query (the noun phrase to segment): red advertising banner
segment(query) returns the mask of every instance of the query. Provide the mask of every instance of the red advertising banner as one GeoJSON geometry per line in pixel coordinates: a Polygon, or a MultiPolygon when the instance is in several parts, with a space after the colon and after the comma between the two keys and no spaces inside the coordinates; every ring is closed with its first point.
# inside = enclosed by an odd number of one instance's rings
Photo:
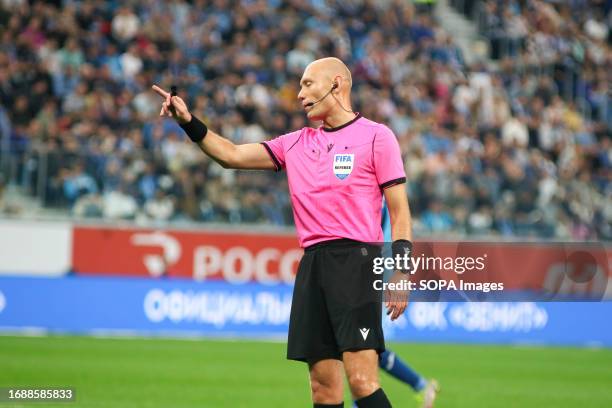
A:
{"type": "MultiPolygon", "coordinates": [[[[298,246],[295,236],[281,234],[135,229],[95,227],[75,227],[73,233],[72,265],[76,274],[99,274],[150,277],[179,277],[199,280],[224,280],[231,283],[257,282],[270,285],[281,283],[292,284],[303,252],[298,246]]],[[[612,282],[610,267],[612,256],[609,247],[601,243],[557,243],[451,242],[422,242],[416,242],[412,259],[418,262],[413,280],[425,280],[436,286],[436,281],[485,284],[501,283],[503,289],[544,290],[553,293],[592,293],[603,294],[607,292],[608,282],[612,282]]]]}
{"type": "Polygon", "coordinates": [[[163,276],[189,278],[197,280],[225,280],[232,283],[242,283],[252,281],[266,284],[293,283],[298,264],[303,252],[298,246],[297,239],[291,235],[269,234],[261,233],[255,234],[194,231],[107,228],[100,227],[75,227],[73,233],[72,265],[77,274],[98,274],[152,277],[163,276]]]}

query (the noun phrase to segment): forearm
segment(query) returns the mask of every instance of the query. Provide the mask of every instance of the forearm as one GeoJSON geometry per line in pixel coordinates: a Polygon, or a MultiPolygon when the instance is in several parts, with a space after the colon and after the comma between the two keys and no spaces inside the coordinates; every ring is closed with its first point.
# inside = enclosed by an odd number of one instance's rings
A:
{"type": "Polygon", "coordinates": [[[203,152],[225,168],[236,168],[236,160],[233,159],[237,153],[237,148],[235,144],[229,140],[208,129],[208,131],[205,138],[199,142],[197,144],[203,152]]]}
{"type": "Polygon", "coordinates": [[[238,148],[233,142],[212,131],[198,118],[188,112],[187,117],[190,120],[179,120],[178,122],[187,135],[203,152],[225,168],[237,168],[237,163],[236,156],[238,152],[238,148]]]}
{"type": "Polygon", "coordinates": [[[391,229],[391,233],[392,241],[394,241],[402,239],[412,241],[412,224],[410,211],[408,205],[406,205],[405,208],[401,208],[394,211],[390,213],[391,229]]]}
{"type": "Polygon", "coordinates": [[[400,240],[405,240],[412,241],[412,223],[405,183],[389,187],[384,190],[384,195],[389,211],[391,227],[391,236],[393,241],[400,240]]]}

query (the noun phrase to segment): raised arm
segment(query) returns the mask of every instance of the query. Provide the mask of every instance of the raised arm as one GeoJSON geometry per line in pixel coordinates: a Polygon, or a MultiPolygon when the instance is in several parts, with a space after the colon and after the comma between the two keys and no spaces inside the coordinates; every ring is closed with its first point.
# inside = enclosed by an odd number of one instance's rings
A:
{"type": "MultiPolygon", "coordinates": [[[[237,145],[213,131],[202,128],[202,135],[196,135],[196,143],[202,151],[225,168],[244,169],[264,169],[273,170],[276,168],[272,159],[262,144],[256,143],[237,145]],[[205,137],[199,138],[205,134],[205,137]]],[[[180,97],[172,95],[158,86],[153,84],[152,89],[165,99],[160,112],[160,116],[169,116],[176,120],[180,125],[184,126],[193,122],[194,118],[189,111],[185,102],[180,97]]]]}
{"type": "Polygon", "coordinates": [[[275,166],[271,158],[263,145],[259,143],[252,143],[236,145],[227,139],[208,129],[206,137],[201,141],[197,143],[201,150],[225,168],[240,169],[254,169],[275,170],[275,166]]]}

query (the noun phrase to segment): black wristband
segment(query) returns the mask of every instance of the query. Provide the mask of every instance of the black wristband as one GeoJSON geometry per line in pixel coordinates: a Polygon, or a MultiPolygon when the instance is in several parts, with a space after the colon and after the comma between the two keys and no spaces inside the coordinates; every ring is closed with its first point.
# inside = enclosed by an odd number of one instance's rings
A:
{"type": "MultiPolygon", "coordinates": [[[[395,261],[398,255],[403,261],[405,255],[407,255],[408,259],[412,258],[413,245],[411,241],[403,239],[396,240],[392,242],[392,256],[395,261]]],[[[407,273],[411,272],[411,268],[412,264],[411,261],[408,261],[407,269],[403,268],[397,269],[403,273],[407,273]]]]}
{"type": "Polygon", "coordinates": [[[202,141],[205,137],[208,131],[208,129],[206,125],[194,115],[192,113],[192,119],[188,122],[183,124],[179,124],[181,128],[185,131],[188,136],[194,143],[198,143],[202,141]]]}

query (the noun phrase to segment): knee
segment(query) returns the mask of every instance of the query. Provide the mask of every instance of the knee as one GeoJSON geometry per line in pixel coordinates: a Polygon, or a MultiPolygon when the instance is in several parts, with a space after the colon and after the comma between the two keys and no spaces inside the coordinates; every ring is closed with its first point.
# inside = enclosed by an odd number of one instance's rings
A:
{"type": "Polygon", "coordinates": [[[348,382],[353,396],[357,399],[365,397],[370,395],[376,391],[380,386],[377,378],[372,378],[362,373],[353,373],[348,376],[348,382]]]}
{"type": "Polygon", "coordinates": [[[342,383],[329,379],[326,380],[317,378],[311,378],[311,382],[312,400],[317,403],[328,404],[335,404],[343,400],[342,389],[342,383]]]}

